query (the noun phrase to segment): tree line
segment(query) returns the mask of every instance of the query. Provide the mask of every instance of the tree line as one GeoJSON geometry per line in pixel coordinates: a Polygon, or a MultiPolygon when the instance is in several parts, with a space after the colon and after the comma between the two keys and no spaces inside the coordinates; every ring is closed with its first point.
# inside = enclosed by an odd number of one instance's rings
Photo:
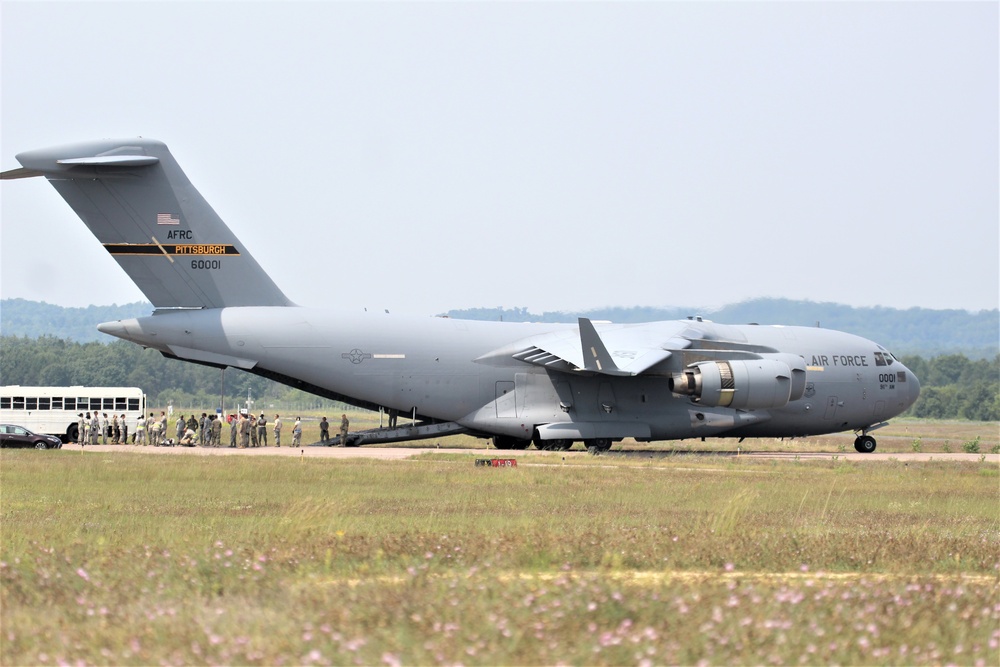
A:
{"type": "MultiPolygon", "coordinates": [[[[125,341],[79,343],[50,336],[36,338],[5,336],[0,338],[0,380],[4,385],[47,386],[137,386],[145,391],[150,405],[208,409],[220,406],[223,377],[220,370],[167,358],[156,352],[125,341]]],[[[928,358],[911,355],[899,359],[919,377],[922,386],[921,397],[907,414],[920,418],[1000,421],[1000,354],[991,360],[971,359],[959,353],[928,358]]],[[[227,369],[224,377],[226,406],[242,404],[249,393],[259,406],[271,403],[301,409],[334,407],[332,402],[237,369],[227,369]]]]}

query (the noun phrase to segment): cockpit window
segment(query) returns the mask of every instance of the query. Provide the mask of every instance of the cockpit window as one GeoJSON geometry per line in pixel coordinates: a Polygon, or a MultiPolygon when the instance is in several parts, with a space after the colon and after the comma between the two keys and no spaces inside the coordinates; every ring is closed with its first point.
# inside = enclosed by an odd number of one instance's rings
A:
{"type": "Polygon", "coordinates": [[[887,351],[881,351],[883,352],[875,351],[874,355],[876,363],[876,366],[889,366],[893,364],[894,359],[891,353],[887,351]]]}

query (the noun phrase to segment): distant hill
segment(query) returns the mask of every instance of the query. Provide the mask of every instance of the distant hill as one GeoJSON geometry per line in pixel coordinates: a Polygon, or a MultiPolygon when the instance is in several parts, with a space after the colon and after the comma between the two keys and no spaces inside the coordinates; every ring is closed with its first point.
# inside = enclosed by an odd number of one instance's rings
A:
{"type": "Polygon", "coordinates": [[[122,305],[90,306],[83,308],[68,308],[41,302],[18,299],[5,299],[0,302],[0,335],[34,338],[46,335],[82,343],[95,341],[110,342],[115,339],[99,332],[95,327],[98,323],[151,315],[153,308],[148,302],[136,302],[122,305]]]}
{"type": "MultiPolygon", "coordinates": [[[[659,308],[643,307],[598,309],[581,312],[548,312],[537,314],[522,308],[483,308],[448,311],[447,316],[457,319],[547,322],[574,322],[580,316],[623,323],[631,323],[677,319],[697,315],[722,323],[748,323],[817,326],[847,331],[880,342],[898,355],[909,354],[931,357],[947,354],[963,354],[971,359],[991,359],[1000,352],[1000,313],[997,309],[972,313],[963,310],[897,309],[879,307],[857,308],[838,304],[780,299],[758,299],[729,305],[713,311],[688,308],[659,308]]],[[[96,331],[96,323],[149,315],[153,309],[149,303],[141,302],[119,305],[70,308],[21,299],[0,300],[0,335],[34,338],[47,335],[79,342],[111,342],[111,338],[96,331]]]]}

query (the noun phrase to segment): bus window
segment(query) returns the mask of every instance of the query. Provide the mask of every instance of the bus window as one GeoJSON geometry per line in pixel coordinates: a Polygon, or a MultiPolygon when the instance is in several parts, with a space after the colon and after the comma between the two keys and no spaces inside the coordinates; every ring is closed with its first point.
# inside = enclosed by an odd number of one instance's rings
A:
{"type": "Polygon", "coordinates": [[[127,403],[125,398],[115,398],[115,405],[114,410],[117,412],[123,412],[127,410],[127,403]]]}
{"type": "Polygon", "coordinates": [[[24,397],[19,397],[15,396],[13,399],[13,409],[18,410],[23,410],[25,406],[25,401],[24,397]]]}
{"type": "Polygon", "coordinates": [[[102,403],[100,398],[90,398],[90,411],[95,412],[99,412],[101,409],[101,405],[102,403]]]}
{"type": "Polygon", "coordinates": [[[25,410],[38,410],[38,401],[37,397],[27,397],[25,400],[25,410]]]}
{"type": "Polygon", "coordinates": [[[50,410],[50,398],[46,397],[40,397],[38,400],[38,410],[50,410]]]}
{"type": "Polygon", "coordinates": [[[64,409],[69,410],[76,410],[76,399],[73,397],[64,397],[64,409]]]}
{"type": "Polygon", "coordinates": [[[0,409],[11,409],[11,397],[2,397],[0,400],[0,409]]]}
{"type": "Polygon", "coordinates": [[[52,410],[63,410],[63,397],[52,397],[51,402],[52,410]]]}
{"type": "Polygon", "coordinates": [[[139,398],[128,398],[128,411],[139,411],[139,398]]]}
{"type": "Polygon", "coordinates": [[[103,405],[102,409],[105,411],[114,410],[115,400],[114,398],[103,398],[103,405]]]}

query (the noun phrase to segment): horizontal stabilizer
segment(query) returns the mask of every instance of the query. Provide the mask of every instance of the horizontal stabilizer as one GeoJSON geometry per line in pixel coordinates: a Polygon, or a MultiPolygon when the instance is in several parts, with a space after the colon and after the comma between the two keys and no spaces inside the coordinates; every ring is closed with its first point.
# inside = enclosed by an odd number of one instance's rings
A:
{"type": "Polygon", "coordinates": [[[44,175],[42,171],[21,167],[23,168],[19,168],[13,169],[0,173],[0,180],[6,180],[30,178],[44,175]]]}
{"type": "Polygon", "coordinates": [[[77,158],[56,160],[57,164],[69,166],[120,166],[124,167],[152,165],[160,161],[156,156],[135,155],[109,155],[105,156],[83,157],[77,158]]]}

